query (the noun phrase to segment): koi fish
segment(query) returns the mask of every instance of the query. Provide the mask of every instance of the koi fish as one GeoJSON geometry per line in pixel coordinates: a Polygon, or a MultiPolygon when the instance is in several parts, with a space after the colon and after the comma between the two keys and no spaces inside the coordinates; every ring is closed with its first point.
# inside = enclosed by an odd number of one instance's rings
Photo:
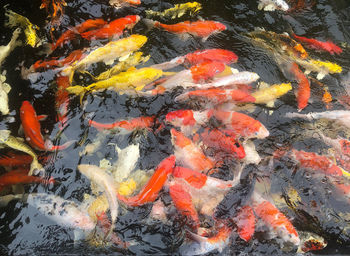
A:
{"type": "Polygon", "coordinates": [[[321,80],[322,79],[323,79],[325,75],[330,74],[341,73],[343,68],[335,63],[334,63],[326,61],[322,61],[314,59],[303,60],[301,59],[295,59],[295,62],[299,65],[305,68],[305,74],[309,74],[311,72],[317,72],[317,79],[321,80]]]}
{"type": "Polygon", "coordinates": [[[216,250],[221,253],[225,247],[229,245],[229,240],[232,230],[228,227],[225,225],[218,229],[217,234],[211,237],[204,237],[187,231],[190,236],[196,242],[188,244],[185,244],[180,247],[179,251],[181,255],[201,255],[206,254],[212,251],[216,250]]]}
{"type": "Polygon", "coordinates": [[[289,7],[287,3],[283,0],[259,0],[258,10],[264,9],[266,11],[273,11],[277,9],[277,10],[288,11],[289,9],[289,7]]]}
{"type": "Polygon", "coordinates": [[[258,104],[265,104],[271,107],[274,105],[274,101],[278,98],[284,95],[289,92],[292,88],[291,83],[284,83],[280,84],[277,84],[269,86],[264,87],[260,86],[259,90],[251,94],[251,96],[255,98],[255,103],[258,104]]]}
{"type": "Polygon", "coordinates": [[[70,76],[70,83],[73,79],[73,75],[76,70],[81,70],[86,68],[92,64],[102,61],[107,65],[112,64],[116,58],[120,57],[125,56],[137,50],[143,46],[147,42],[147,37],[140,35],[134,34],[129,37],[121,39],[116,41],[112,41],[103,46],[96,49],[91,52],[84,58],[71,66],[67,67],[66,69],[62,71],[64,75],[70,76]]]}
{"type": "Polygon", "coordinates": [[[93,40],[100,39],[109,38],[114,37],[112,38],[117,38],[122,35],[124,30],[127,29],[131,29],[137,24],[140,19],[141,18],[137,15],[128,15],[128,16],[114,20],[107,24],[103,27],[95,30],[91,30],[80,34],[84,39],[90,40],[95,39],[93,40]]]}
{"type": "Polygon", "coordinates": [[[305,43],[309,48],[319,50],[326,51],[332,54],[338,54],[342,53],[342,49],[332,42],[329,41],[325,42],[320,41],[315,39],[306,38],[306,37],[297,36],[297,35],[293,33],[292,36],[303,43],[305,43]]]}
{"type": "Polygon", "coordinates": [[[33,158],[28,175],[30,176],[33,174],[34,170],[38,170],[39,171],[44,170],[42,166],[38,161],[38,160],[37,156],[29,146],[25,144],[21,138],[17,138],[10,135],[10,131],[6,130],[0,130],[0,144],[4,144],[11,148],[25,153],[29,155],[33,158]]]}
{"type": "Polygon", "coordinates": [[[158,68],[164,70],[172,68],[177,66],[183,64],[188,67],[189,66],[200,64],[200,63],[213,61],[214,62],[220,62],[226,64],[236,63],[238,59],[237,55],[231,51],[222,49],[208,49],[204,50],[198,50],[192,53],[189,53],[183,56],[175,58],[170,61],[158,64],[152,65],[153,68],[158,68]]]}
{"type": "Polygon", "coordinates": [[[250,138],[257,138],[261,139],[265,138],[269,136],[269,132],[262,123],[254,119],[249,116],[242,113],[218,110],[213,110],[213,117],[214,117],[223,124],[226,128],[231,129],[235,132],[237,136],[241,137],[250,138]]]}
{"type": "Polygon", "coordinates": [[[10,92],[11,88],[11,87],[8,83],[4,82],[6,81],[6,76],[1,74],[0,75],[0,113],[1,111],[2,115],[6,115],[9,113],[8,98],[8,93],[10,92]]]}
{"type": "Polygon", "coordinates": [[[55,105],[57,113],[57,118],[60,126],[60,130],[64,128],[67,122],[67,117],[69,101],[69,95],[66,89],[70,86],[69,79],[67,76],[57,76],[56,79],[57,88],[55,101],[55,105]]]}
{"type": "Polygon", "coordinates": [[[123,6],[126,5],[137,5],[141,4],[141,0],[109,0],[109,4],[118,8],[123,6]]]}
{"type": "Polygon", "coordinates": [[[28,196],[27,203],[38,210],[43,214],[50,219],[54,221],[58,224],[70,228],[79,229],[90,232],[95,228],[95,225],[89,216],[85,212],[80,210],[77,205],[73,202],[54,195],[45,194],[41,194],[29,194],[28,196]]]}
{"type": "Polygon", "coordinates": [[[350,158],[350,141],[342,138],[333,139],[324,135],[323,133],[319,133],[319,136],[320,134],[322,140],[328,145],[333,147],[337,152],[337,153],[350,158]]]}
{"type": "Polygon", "coordinates": [[[296,161],[300,166],[301,167],[319,171],[327,175],[336,176],[342,176],[343,172],[341,168],[334,164],[332,160],[325,156],[316,154],[317,153],[312,152],[298,151],[300,150],[291,149],[293,150],[287,152],[283,150],[278,150],[274,153],[274,157],[277,158],[282,157],[280,156],[286,155],[290,157],[296,161]]]}
{"type": "Polygon", "coordinates": [[[172,141],[174,148],[176,158],[178,163],[183,166],[194,170],[198,172],[204,172],[214,168],[215,164],[212,160],[205,156],[200,147],[193,143],[191,139],[188,138],[183,134],[174,129],[171,129],[172,141]]]}
{"type": "Polygon", "coordinates": [[[72,52],[65,58],[61,59],[54,58],[50,60],[44,61],[39,60],[33,64],[32,69],[36,71],[40,69],[46,70],[47,69],[51,69],[59,67],[61,67],[72,64],[73,63],[76,61],[79,61],[82,57],[83,59],[83,51],[81,50],[76,50],[72,52]]]}
{"type": "Polygon", "coordinates": [[[68,87],[67,90],[68,92],[73,94],[80,95],[81,103],[84,96],[86,92],[93,92],[99,90],[112,88],[116,91],[138,91],[142,90],[144,86],[154,81],[162,76],[165,73],[161,70],[146,67],[141,69],[131,68],[124,72],[118,74],[106,80],[96,81],[98,82],[93,83],[86,87],[80,86],[79,85],[75,86],[68,87]]]}
{"type": "Polygon", "coordinates": [[[285,215],[278,210],[273,204],[268,201],[264,199],[258,194],[254,192],[252,198],[253,203],[252,206],[255,213],[263,222],[276,232],[278,236],[282,238],[284,241],[289,242],[298,247],[300,243],[300,239],[297,232],[292,224],[285,215]]]}
{"type": "Polygon", "coordinates": [[[144,22],[150,27],[154,26],[165,30],[171,33],[174,33],[184,40],[188,38],[190,35],[202,38],[202,41],[206,41],[210,35],[216,34],[222,31],[226,30],[226,26],[220,22],[210,21],[197,21],[193,22],[187,21],[175,24],[169,25],[160,23],[160,22],[147,19],[144,19],[144,22]]]}
{"type": "Polygon", "coordinates": [[[255,230],[255,217],[253,209],[248,205],[244,205],[239,211],[236,217],[234,217],[234,220],[237,226],[237,231],[240,238],[246,242],[250,241],[254,234],[255,230]]]}
{"type": "Polygon", "coordinates": [[[12,167],[21,166],[26,166],[31,164],[34,158],[29,155],[26,155],[20,154],[20,155],[13,153],[15,152],[10,152],[5,155],[1,155],[0,158],[0,166],[12,167]]]}
{"type": "Polygon", "coordinates": [[[115,75],[116,75],[121,72],[126,71],[131,68],[136,66],[143,62],[147,62],[149,60],[150,56],[150,55],[143,57],[143,53],[141,52],[135,52],[126,59],[124,60],[120,60],[120,62],[112,67],[112,68],[100,74],[96,77],[91,76],[93,77],[93,79],[98,81],[101,80],[105,80],[110,78],[115,75]]]}
{"type": "Polygon", "coordinates": [[[20,117],[24,132],[26,140],[31,146],[39,150],[46,151],[51,151],[62,150],[70,146],[74,142],[72,141],[66,142],[65,144],[58,146],[54,146],[50,140],[45,142],[43,137],[41,133],[41,127],[39,121],[47,116],[37,116],[35,111],[32,105],[27,101],[23,101],[20,110],[20,117]]]}
{"type": "Polygon", "coordinates": [[[155,116],[151,116],[149,117],[141,117],[135,118],[128,120],[117,121],[113,123],[108,124],[104,124],[96,122],[92,120],[89,120],[89,125],[99,129],[107,129],[122,128],[127,130],[130,131],[138,129],[150,129],[150,128],[153,124],[154,126],[155,116]]]}
{"type": "Polygon", "coordinates": [[[108,234],[111,234],[114,228],[115,223],[118,215],[118,207],[119,207],[116,195],[116,186],[115,184],[112,176],[108,174],[103,170],[98,167],[93,165],[81,164],[82,165],[78,165],[78,170],[92,181],[96,183],[101,188],[102,188],[105,193],[108,200],[111,216],[112,223],[108,234]]]}
{"type": "Polygon", "coordinates": [[[40,39],[37,34],[37,32],[39,29],[39,27],[31,23],[28,18],[25,17],[10,10],[6,9],[6,7],[5,6],[6,11],[5,14],[8,18],[9,20],[5,24],[5,26],[12,28],[16,26],[20,26],[24,31],[24,32],[26,39],[26,43],[32,47],[37,47],[41,44],[40,39]]]}
{"type": "Polygon", "coordinates": [[[146,10],[146,14],[147,18],[154,17],[159,17],[175,19],[175,18],[179,18],[185,15],[194,16],[202,9],[202,5],[200,3],[196,2],[186,2],[188,3],[178,4],[174,4],[176,5],[172,8],[167,9],[162,12],[159,12],[151,10],[146,10]]]}
{"type": "Polygon", "coordinates": [[[129,206],[139,206],[148,203],[154,202],[157,198],[159,193],[162,188],[168,177],[172,172],[175,165],[175,161],[176,159],[174,155],[172,155],[165,159],[159,164],[154,173],[147,183],[141,191],[140,193],[132,197],[127,198],[121,195],[117,194],[118,199],[124,203],[129,206]]]}
{"type": "Polygon", "coordinates": [[[13,32],[10,42],[6,45],[2,46],[0,46],[0,68],[4,61],[13,49],[19,45],[21,43],[17,42],[18,37],[21,32],[21,30],[22,29],[18,28],[13,32]]]}
{"type": "Polygon", "coordinates": [[[300,118],[309,121],[311,121],[315,119],[324,119],[333,120],[337,122],[342,124],[347,127],[350,128],[350,111],[344,110],[332,110],[334,111],[316,112],[311,112],[306,114],[294,113],[286,113],[285,117],[290,118],[300,118]]]}
{"type": "Polygon", "coordinates": [[[290,70],[291,73],[294,74],[295,78],[298,82],[297,100],[298,104],[298,110],[299,112],[307,106],[309,98],[311,93],[309,80],[307,78],[302,71],[301,71],[296,63],[292,63],[290,70]]]}
{"type": "Polygon", "coordinates": [[[107,24],[107,22],[102,19],[88,19],[82,23],[72,28],[70,28],[63,33],[51,47],[51,50],[54,51],[57,47],[61,47],[68,42],[72,40],[76,37],[76,34],[80,34],[86,31],[99,28],[107,24]]]}
{"type": "Polygon", "coordinates": [[[218,88],[212,88],[210,89],[196,90],[183,93],[175,98],[175,101],[180,102],[198,100],[201,102],[204,100],[205,104],[210,103],[214,105],[218,105],[226,102],[243,103],[253,103],[257,100],[251,95],[245,91],[237,89],[228,89],[226,90],[218,88]]]}
{"type": "Polygon", "coordinates": [[[48,179],[40,177],[30,176],[28,176],[28,173],[29,169],[19,169],[17,170],[13,170],[4,174],[0,176],[0,192],[7,186],[21,184],[39,183],[46,184],[52,184],[55,182],[53,178],[48,179]]]}

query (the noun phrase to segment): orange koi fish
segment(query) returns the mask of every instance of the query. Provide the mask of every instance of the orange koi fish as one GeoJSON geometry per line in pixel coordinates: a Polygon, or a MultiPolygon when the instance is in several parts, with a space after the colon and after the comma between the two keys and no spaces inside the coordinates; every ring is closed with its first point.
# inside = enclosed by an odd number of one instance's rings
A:
{"type": "Polygon", "coordinates": [[[339,54],[338,55],[342,53],[342,49],[332,42],[329,41],[325,42],[314,39],[310,39],[305,37],[297,36],[297,35],[293,33],[293,37],[302,42],[306,44],[306,46],[312,49],[320,50],[322,51],[326,51],[333,55],[335,54],[339,54]]]}
{"type": "Polygon", "coordinates": [[[311,94],[309,81],[302,71],[301,71],[296,63],[292,63],[290,70],[295,77],[298,82],[299,85],[297,93],[298,111],[300,111],[306,107],[311,94]]]}
{"type": "Polygon", "coordinates": [[[107,22],[102,19],[90,19],[72,28],[70,28],[61,35],[57,40],[51,47],[52,51],[56,49],[57,47],[61,47],[68,42],[72,40],[76,37],[76,34],[80,34],[86,31],[99,28],[107,24],[107,22]]]}
{"type": "Polygon", "coordinates": [[[218,110],[213,110],[213,117],[214,117],[223,124],[225,127],[234,131],[238,137],[253,138],[257,138],[261,139],[265,138],[269,136],[269,132],[262,123],[254,119],[247,115],[237,112],[226,111],[218,110]]]}
{"type": "Polygon", "coordinates": [[[32,105],[28,101],[24,101],[20,109],[20,117],[24,132],[26,140],[31,146],[38,150],[46,151],[50,151],[63,150],[69,146],[74,142],[70,141],[60,146],[54,146],[51,141],[45,142],[43,137],[41,133],[41,128],[39,120],[44,118],[46,116],[37,116],[35,111],[32,105]]]}
{"type": "Polygon", "coordinates": [[[28,155],[20,154],[15,154],[14,152],[10,152],[5,155],[1,155],[0,158],[0,166],[12,167],[19,166],[29,166],[32,162],[33,159],[32,156],[28,155]]]}
{"type": "Polygon", "coordinates": [[[163,29],[171,33],[174,33],[185,39],[190,35],[202,38],[203,41],[206,41],[208,37],[212,35],[220,32],[226,30],[226,26],[220,22],[210,21],[199,21],[193,22],[187,21],[171,25],[163,24],[157,21],[147,20],[149,19],[144,19],[147,24],[163,29]]]}
{"type": "Polygon", "coordinates": [[[144,204],[154,202],[158,196],[159,193],[167,179],[169,174],[171,174],[175,165],[175,161],[176,159],[174,155],[172,155],[165,159],[160,163],[152,176],[148,182],[139,194],[132,197],[127,198],[119,194],[117,194],[118,199],[124,203],[129,206],[140,206],[144,204]]]}
{"type": "Polygon", "coordinates": [[[57,117],[60,127],[62,130],[65,126],[67,121],[67,117],[69,101],[69,94],[67,90],[65,89],[70,86],[69,77],[65,76],[57,76],[56,81],[57,84],[56,99],[55,103],[57,112],[57,117]]]}
{"type": "Polygon", "coordinates": [[[300,150],[301,151],[297,150],[294,149],[286,151],[285,151],[281,149],[274,152],[274,156],[275,158],[279,158],[285,155],[287,155],[296,161],[300,166],[301,167],[319,171],[327,175],[336,176],[342,176],[343,174],[341,168],[334,164],[332,160],[325,156],[316,154],[317,153],[311,152],[307,152],[300,150]]]}
{"type": "Polygon", "coordinates": [[[192,228],[193,230],[197,231],[200,225],[199,218],[198,214],[193,204],[191,194],[187,191],[186,191],[185,187],[178,183],[174,183],[176,184],[171,184],[169,187],[169,192],[172,199],[176,208],[182,215],[187,217],[188,223],[192,228]]]}
{"type": "Polygon", "coordinates": [[[228,102],[247,103],[254,103],[256,99],[252,95],[246,91],[237,89],[229,89],[211,88],[209,89],[197,90],[186,92],[176,97],[175,100],[179,102],[190,101],[197,99],[201,101],[203,100],[207,103],[211,103],[212,104],[217,105],[228,102]]]}
{"type": "Polygon", "coordinates": [[[231,51],[222,49],[207,49],[205,50],[198,50],[192,53],[189,53],[183,56],[178,57],[166,62],[154,65],[151,67],[164,70],[172,68],[177,66],[183,64],[188,67],[199,64],[205,62],[209,62],[211,61],[223,63],[225,64],[236,63],[238,59],[237,55],[231,51]]]}
{"type": "Polygon", "coordinates": [[[253,209],[256,215],[272,229],[276,232],[278,236],[282,238],[284,241],[288,241],[297,246],[300,244],[300,239],[298,234],[296,230],[292,224],[285,215],[278,210],[273,204],[266,200],[256,193],[254,193],[252,198],[253,200],[253,209]]]}
{"type": "Polygon", "coordinates": [[[116,38],[122,35],[123,31],[126,29],[132,29],[140,19],[141,18],[137,15],[128,15],[128,16],[121,18],[115,20],[107,24],[103,27],[98,29],[92,30],[82,33],[81,34],[82,37],[88,40],[97,39],[112,38],[110,37],[116,38]]]}
{"type": "Polygon", "coordinates": [[[175,149],[175,154],[176,158],[180,165],[187,167],[195,171],[200,172],[204,172],[214,168],[215,164],[212,160],[205,156],[201,149],[196,145],[192,141],[192,140],[188,138],[183,134],[174,129],[171,129],[172,143],[175,149]]]}
{"type": "Polygon", "coordinates": [[[148,117],[141,117],[133,118],[129,120],[116,121],[116,122],[108,124],[104,124],[96,122],[92,120],[89,120],[89,125],[94,127],[98,129],[107,129],[122,128],[127,130],[130,131],[138,129],[150,129],[150,127],[154,125],[155,117],[156,116],[152,116],[148,117]]]}
{"type": "Polygon", "coordinates": [[[0,176],[0,191],[1,191],[7,186],[20,184],[39,183],[48,184],[52,184],[55,182],[53,178],[48,179],[48,180],[44,178],[32,176],[28,176],[29,169],[19,169],[17,170],[13,170],[4,174],[0,176]]]}
{"type": "Polygon", "coordinates": [[[58,68],[56,67],[61,67],[72,64],[74,62],[80,60],[83,56],[83,51],[81,50],[76,50],[72,52],[65,58],[61,59],[54,58],[50,60],[44,61],[39,60],[33,64],[32,68],[36,71],[40,69],[44,70],[58,68]]]}
{"type": "Polygon", "coordinates": [[[252,208],[248,205],[246,205],[241,208],[234,220],[237,226],[237,231],[240,238],[247,242],[250,241],[254,234],[255,230],[255,216],[252,208]]]}

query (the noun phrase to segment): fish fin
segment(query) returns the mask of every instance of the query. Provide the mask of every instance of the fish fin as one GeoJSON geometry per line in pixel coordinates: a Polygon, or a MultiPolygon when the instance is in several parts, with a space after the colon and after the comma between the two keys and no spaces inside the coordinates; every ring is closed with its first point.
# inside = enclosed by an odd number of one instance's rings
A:
{"type": "Polygon", "coordinates": [[[132,55],[132,53],[128,53],[130,54],[127,54],[119,58],[119,60],[120,62],[125,61],[132,55]]]}
{"type": "Polygon", "coordinates": [[[38,115],[37,118],[39,121],[42,121],[47,119],[48,115],[38,115]]]}
{"type": "Polygon", "coordinates": [[[207,238],[205,237],[203,237],[190,231],[186,230],[188,236],[193,240],[199,243],[203,243],[207,242],[207,238]]]}
{"type": "Polygon", "coordinates": [[[19,135],[23,136],[24,134],[23,126],[21,124],[18,130],[18,135],[19,135]]]}
{"type": "Polygon", "coordinates": [[[111,59],[109,60],[102,61],[107,65],[112,65],[113,64],[115,60],[113,59],[111,59]]]}
{"type": "Polygon", "coordinates": [[[325,76],[327,74],[323,73],[318,73],[316,77],[318,80],[322,80],[325,76]]]}

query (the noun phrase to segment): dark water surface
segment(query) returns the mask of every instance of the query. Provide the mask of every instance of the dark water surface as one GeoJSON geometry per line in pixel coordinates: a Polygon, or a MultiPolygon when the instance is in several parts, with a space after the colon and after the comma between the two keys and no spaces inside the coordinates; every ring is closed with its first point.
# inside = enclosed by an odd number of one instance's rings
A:
{"type": "MultiPolygon", "coordinates": [[[[335,99],[345,92],[340,82],[346,75],[350,67],[350,0],[316,0],[314,5],[286,13],[278,11],[272,12],[258,11],[257,1],[219,0],[199,1],[204,6],[198,15],[204,19],[219,21],[227,26],[227,31],[210,37],[205,43],[196,37],[182,42],[176,35],[156,29],[148,31],[141,20],[131,32],[147,35],[148,41],[141,51],[152,56],[145,66],[163,62],[199,49],[221,48],[233,51],[239,56],[239,61],[231,67],[258,73],[261,80],[271,84],[287,82],[277,64],[264,50],[248,42],[240,35],[259,27],[281,34],[292,27],[296,34],[325,41],[330,40],[338,44],[347,43],[347,49],[339,56],[309,51],[313,57],[339,64],[344,69],[341,74],[327,76],[322,82],[327,84],[334,99],[332,109],[344,109],[335,99]]],[[[25,185],[25,192],[51,193],[76,202],[82,202],[84,193],[90,193],[90,181],[76,170],[79,163],[99,164],[100,160],[105,158],[113,162],[119,159],[112,143],[124,148],[131,143],[140,143],[140,158],[136,168],[147,170],[155,168],[161,160],[173,153],[169,128],[157,134],[150,132],[137,132],[126,135],[108,131],[97,154],[86,156],[79,154],[87,144],[93,142],[99,132],[94,128],[88,126],[85,116],[93,116],[95,121],[106,122],[132,117],[156,115],[162,120],[167,112],[187,107],[174,103],[173,99],[181,92],[181,87],[171,93],[150,97],[132,97],[108,91],[87,95],[84,107],[80,106],[78,97],[71,97],[68,116],[69,124],[64,131],[65,140],[76,140],[80,141],[66,150],[57,152],[45,167],[47,173],[60,182],[51,186],[35,185],[25,185]]],[[[167,223],[148,220],[151,204],[130,211],[122,210],[114,230],[125,241],[137,241],[125,251],[116,246],[106,247],[95,247],[83,242],[75,247],[73,243],[73,230],[60,227],[33,208],[20,201],[13,201],[5,208],[0,209],[0,253],[15,255],[61,255],[176,254],[185,237],[184,227],[174,217],[167,223]]],[[[328,242],[328,246],[317,254],[350,254],[350,204],[335,194],[329,181],[311,177],[302,169],[292,175],[293,164],[282,161],[274,164],[272,170],[266,171],[266,165],[259,167],[259,175],[270,177],[271,194],[286,195],[289,188],[295,188],[302,200],[293,211],[282,198],[277,205],[292,221],[297,230],[313,232],[323,236],[328,242]]],[[[46,58],[38,50],[29,46],[20,46],[13,51],[3,64],[2,70],[7,70],[7,81],[12,87],[9,97],[10,116],[16,118],[13,122],[1,115],[0,129],[10,129],[13,136],[21,136],[18,132],[20,126],[19,109],[24,100],[30,101],[38,114],[45,114],[49,117],[41,124],[43,133],[53,141],[59,130],[54,103],[56,86],[54,82],[56,71],[43,72],[33,81],[21,79],[21,66],[28,67],[38,60],[46,58]]],[[[264,140],[254,140],[257,150],[262,158],[267,158],[279,147],[290,145],[297,149],[315,152],[321,154],[326,152],[327,146],[312,136],[314,127],[334,133],[332,124],[294,122],[283,117],[285,112],[295,112],[297,105],[292,91],[278,100],[274,109],[259,107],[250,115],[263,123],[270,132],[270,136],[264,140]],[[274,110],[270,116],[269,110],[274,110]]],[[[146,9],[163,10],[171,7],[179,1],[143,0],[139,7],[126,7],[118,10],[110,6],[106,0],[69,0],[59,28],[53,34],[58,38],[63,31],[88,19],[99,18],[111,20],[131,14],[137,14],[144,18],[146,9]]],[[[233,233],[230,245],[221,254],[226,255],[273,255],[286,254],[275,241],[257,237],[246,244],[233,233]]],[[[45,11],[39,9],[40,0],[23,0],[17,1],[1,0],[1,7],[10,4],[8,8],[26,17],[40,28],[40,36],[50,38],[47,23],[48,19],[45,11]]],[[[67,56],[72,50],[95,45],[103,45],[106,41],[89,42],[79,38],[55,52],[56,56],[67,56]]],[[[322,98],[322,90],[312,85],[311,103],[302,112],[326,111],[322,98]]],[[[13,31],[4,26],[5,19],[4,10],[0,8],[0,45],[8,44],[13,31]]],[[[217,178],[229,179],[225,173],[218,173],[217,178]]],[[[90,70],[101,71],[103,67],[93,65],[90,70]]],[[[171,203],[165,191],[162,200],[171,203]]],[[[341,133],[348,137],[350,133],[343,129],[341,133]]],[[[82,77],[84,83],[89,84],[88,77],[82,77]]],[[[171,22],[185,21],[185,17],[171,22]]],[[[219,254],[214,251],[211,255],[219,254]]]]}

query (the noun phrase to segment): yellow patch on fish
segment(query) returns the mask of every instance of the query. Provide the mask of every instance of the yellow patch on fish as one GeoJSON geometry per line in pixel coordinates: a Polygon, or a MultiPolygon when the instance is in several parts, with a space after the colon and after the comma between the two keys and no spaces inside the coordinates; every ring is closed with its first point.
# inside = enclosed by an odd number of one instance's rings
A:
{"type": "Polygon", "coordinates": [[[324,68],[328,70],[330,74],[337,73],[341,73],[342,71],[342,67],[336,64],[331,62],[325,61],[313,60],[312,58],[311,63],[322,68],[324,68]]]}
{"type": "Polygon", "coordinates": [[[132,179],[130,179],[121,183],[120,184],[118,189],[118,193],[121,195],[126,196],[130,196],[136,190],[137,186],[136,182],[132,179]]]}
{"type": "Polygon", "coordinates": [[[91,219],[95,222],[97,222],[97,217],[96,215],[103,213],[105,213],[109,208],[108,200],[107,199],[105,195],[104,195],[97,197],[90,205],[88,209],[88,213],[91,219]]]}
{"type": "Polygon", "coordinates": [[[151,10],[147,10],[146,13],[147,17],[151,17],[158,16],[156,17],[175,18],[179,18],[188,13],[191,16],[193,16],[199,12],[202,8],[201,4],[197,2],[189,2],[181,4],[177,4],[172,8],[167,9],[162,12],[153,11],[151,10]]]}
{"type": "Polygon", "coordinates": [[[283,84],[278,84],[272,85],[268,87],[259,89],[259,90],[251,94],[256,99],[255,103],[260,104],[267,104],[272,101],[282,96],[292,89],[291,83],[281,83],[283,84]]]}

